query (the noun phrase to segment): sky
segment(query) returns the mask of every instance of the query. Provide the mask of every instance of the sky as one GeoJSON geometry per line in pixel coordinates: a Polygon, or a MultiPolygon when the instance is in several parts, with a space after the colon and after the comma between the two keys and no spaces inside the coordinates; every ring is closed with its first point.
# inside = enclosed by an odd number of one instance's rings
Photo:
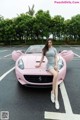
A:
{"type": "Polygon", "coordinates": [[[80,14],[80,0],[0,0],[0,15],[4,17],[5,18],[11,18],[18,17],[16,16],[22,13],[26,13],[28,10],[28,6],[32,7],[33,3],[35,5],[34,10],[35,8],[35,13],[39,10],[41,9],[45,11],[49,10],[51,16],[54,17],[56,15],[60,15],[66,19],[70,19],[71,17],[76,15],[79,14],[80,14]],[[63,1],[64,3],[61,2],[63,1]]]}

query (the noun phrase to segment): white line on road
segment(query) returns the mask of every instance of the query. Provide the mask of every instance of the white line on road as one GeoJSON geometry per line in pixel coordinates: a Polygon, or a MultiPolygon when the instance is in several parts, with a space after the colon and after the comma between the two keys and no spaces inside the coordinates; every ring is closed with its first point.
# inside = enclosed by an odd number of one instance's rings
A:
{"type": "Polygon", "coordinates": [[[79,48],[75,48],[75,49],[80,50],[80,46],[79,48]]]}
{"type": "Polygon", "coordinates": [[[8,51],[9,50],[0,50],[0,54],[2,52],[8,51]]]}
{"type": "Polygon", "coordinates": [[[11,56],[11,54],[9,54],[0,58],[1,59],[11,56]]]}
{"type": "Polygon", "coordinates": [[[61,113],[55,112],[57,113],[53,112],[45,112],[44,116],[45,118],[46,119],[51,120],[49,119],[56,120],[80,120],[80,115],[78,114],[73,114],[61,113]]]}
{"type": "Polygon", "coordinates": [[[5,73],[0,77],[0,81],[4,80],[2,79],[4,78],[12,71],[16,68],[14,67],[12,68],[5,73]]]}
{"type": "Polygon", "coordinates": [[[3,56],[6,57],[11,56],[11,54],[7,54],[9,55],[3,56]]]}
{"type": "Polygon", "coordinates": [[[60,86],[61,94],[64,102],[64,106],[66,113],[70,113],[68,114],[72,113],[71,114],[73,113],[72,110],[69,99],[66,89],[64,83],[61,83],[60,86]]]}
{"type": "Polygon", "coordinates": [[[80,55],[76,54],[75,52],[74,55],[80,58],[80,55]]]}

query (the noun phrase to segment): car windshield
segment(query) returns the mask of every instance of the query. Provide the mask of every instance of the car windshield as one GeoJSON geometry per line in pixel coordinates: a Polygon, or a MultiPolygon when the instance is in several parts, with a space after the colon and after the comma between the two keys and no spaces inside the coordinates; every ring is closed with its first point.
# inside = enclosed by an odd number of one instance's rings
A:
{"type": "Polygon", "coordinates": [[[29,47],[26,51],[26,53],[32,54],[33,53],[42,53],[42,48],[43,50],[44,45],[33,45],[29,47]]]}

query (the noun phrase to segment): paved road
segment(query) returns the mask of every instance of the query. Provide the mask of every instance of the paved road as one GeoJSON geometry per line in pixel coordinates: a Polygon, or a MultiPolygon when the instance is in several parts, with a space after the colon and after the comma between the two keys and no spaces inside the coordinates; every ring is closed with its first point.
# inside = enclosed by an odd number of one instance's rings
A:
{"type": "MultiPolygon", "coordinates": [[[[10,120],[42,120],[46,119],[51,120],[49,119],[58,120],[78,120],[80,119],[80,57],[78,56],[77,57],[75,56],[73,60],[69,63],[67,63],[67,74],[64,82],[61,87],[60,85],[59,87],[59,96],[60,106],[60,110],[55,110],[54,105],[50,100],[50,94],[51,88],[45,89],[28,88],[22,86],[18,83],[16,78],[14,69],[11,68],[13,68],[15,64],[13,60],[12,62],[11,54],[13,50],[18,49],[26,50],[27,49],[26,45],[25,47],[17,47],[19,48],[13,47],[1,47],[0,50],[0,111],[9,111],[9,114],[10,120]],[[11,69],[13,70],[11,71],[4,77],[4,74],[10,70],[11,69]],[[67,109],[69,108],[69,110],[67,109]],[[79,119],[77,119],[78,117],[79,119]],[[67,107],[68,105],[68,108],[67,107]],[[68,119],[67,118],[68,116],[68,119]]],[[[80,55],[80,47],[64,47],[58,46],[60,47],[56,47],[58,51],[66,49],[70,49],[74,51],[73,52],[77,54],[77,55],[80,55]]]]}

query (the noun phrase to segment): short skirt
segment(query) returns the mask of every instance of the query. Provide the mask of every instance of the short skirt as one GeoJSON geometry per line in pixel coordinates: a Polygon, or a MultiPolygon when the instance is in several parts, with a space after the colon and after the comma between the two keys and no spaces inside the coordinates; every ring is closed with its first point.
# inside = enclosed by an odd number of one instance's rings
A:
{"type": "MultiPolygon", "coordinates": [[[[47,67],[46,65],[47,70],[54,69],[55,65],[54,63],[47,63],[47,67]]],[[[58,70],[60,70],[62,68],[63,64],[63,63],[62,59],[59,59],[58,62],[58,70]]]]}
{"type": "Polygon", "coordinates": [[[54,69],[55,64],[53,63],[47,63],[47,67],[46,65],[47,70],[54,69]]]}

